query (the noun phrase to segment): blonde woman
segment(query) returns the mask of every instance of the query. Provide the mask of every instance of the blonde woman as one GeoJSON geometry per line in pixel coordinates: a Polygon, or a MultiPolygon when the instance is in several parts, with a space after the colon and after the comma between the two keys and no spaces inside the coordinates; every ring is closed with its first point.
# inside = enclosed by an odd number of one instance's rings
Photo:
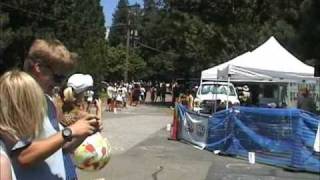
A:
{"type": "Polygon", "coordinates": [[[44,118],[46,114],[47,104],[41,88],[31,76],[24,72],[16,70],[7,72],[1,76],[0,81],[0,151],[0,179],[15,179],[15,175],[12,169],[10,160],[8,155],[10,152],[9,150],[21,139],[34,139],[40,132],[44,118]]]}

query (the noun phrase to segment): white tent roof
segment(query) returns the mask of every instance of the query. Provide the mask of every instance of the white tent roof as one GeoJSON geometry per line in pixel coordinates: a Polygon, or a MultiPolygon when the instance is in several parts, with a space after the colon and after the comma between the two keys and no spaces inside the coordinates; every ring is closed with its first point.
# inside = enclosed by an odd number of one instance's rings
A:
{"type": "Polygon", "coordinates": [[[218,70],[218,80],[227,80],[229,75],[230,81],[237,82],[297,82],[316,83],[316,79],[313,75],[289,72],[284,72],[268,70],[264,70],[251,68],[246,68],[232,65],[228,65],[227,67],[221,70],[218,70]]]}
{"type": "Polygon", "coordinates": [[[300,75],[304,77],[313,77],[314,71],[313,67],[305,64],[299,60],[291,54],[284,48],[280,45],[278,41],[273,37],[270,38],[263,44],[254,50],[255,51],[245,53],[229,61],[209,69],[202,71],[201,78],[203,80],[213,80],[217,79],[217,74],[218,70],[222,70],[226,68],[230,65],[238,67],[243,69],[249,69],[262,70],[258,73],[265,72],[275,72],[279,73],[300,75]]]}
{"type": "Polygon", "coordinates": [[[247,52],[229,61],[213,67],[206,70],[202,71],[201,75],[201,79],[204,80],[216,80],[217,78],[218,69],[219,70],[221,70],[225,68],[229,65],[235,65],[240,66],[242,65],[242,61],[246,61],[244,60],[249,59],[249,56],[250,52],[247,52]]]}

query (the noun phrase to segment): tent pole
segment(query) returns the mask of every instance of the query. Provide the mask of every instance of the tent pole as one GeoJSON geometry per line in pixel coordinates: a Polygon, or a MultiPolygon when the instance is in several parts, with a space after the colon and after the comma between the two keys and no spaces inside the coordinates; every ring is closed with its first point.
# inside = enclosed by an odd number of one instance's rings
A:
{"type": "Polygon", "coordinates": [[[227,87],[228,87],[227,90],[227,99],[226,106],[226,110],[228,110],[229,106],[229,102],[228,97],[229,99],[229,93],[230,87],[229,86],[231,74],[228,74],[227,87]]]}
{"type": "MultiPolygon", "coordinates": [[[[211,98],[214,98],[214,113],[216,113],[217,107],[217,92],[211,96],[213,97],[211,98]],[[215,95],[215,99],[214,97],[215,95]]],[[[217,73],[216,82],[218,82],[219,70],[217,70],[217,73]]],[[[214,86],[216,85],[214,85],[213,88],[216,88],[214,86]]]]}

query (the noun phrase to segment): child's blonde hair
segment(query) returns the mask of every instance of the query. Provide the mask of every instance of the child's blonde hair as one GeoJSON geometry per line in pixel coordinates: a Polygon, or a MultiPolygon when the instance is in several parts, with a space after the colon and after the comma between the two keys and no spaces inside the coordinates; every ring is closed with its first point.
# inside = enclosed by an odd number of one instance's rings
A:
{"type": "Polygon", "coordinates": [[[76,101],[76,100],[72,87],[68,87],[63,90],[63,95],[64,97],[63,101],[69,103],[76,101]]]}
{"type": "Polygon", "coordinates": [[[14,133],[13,136],[17,138],[33,138],[37,136],[40,132],[42,128],[43,120],[47,112],[47,104],[44,93],[41,88],[38,84],[31,76],[24,72],[17,70],[13,70],[6,73],[0,77],[0,129],[8,132],[14,133]]]}

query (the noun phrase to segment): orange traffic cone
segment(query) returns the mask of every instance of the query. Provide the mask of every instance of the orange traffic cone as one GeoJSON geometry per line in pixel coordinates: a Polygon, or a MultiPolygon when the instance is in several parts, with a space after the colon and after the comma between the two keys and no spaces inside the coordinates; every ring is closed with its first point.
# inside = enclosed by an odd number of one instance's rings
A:
{"type": "Polygon", "coordinates": [[[179,124],[179,120],[178,120],[176,107],[175,106],[173,117],[173,121],[171,130],[170,137],[167,139],[172,140],[178,140],[179,124]]]}

